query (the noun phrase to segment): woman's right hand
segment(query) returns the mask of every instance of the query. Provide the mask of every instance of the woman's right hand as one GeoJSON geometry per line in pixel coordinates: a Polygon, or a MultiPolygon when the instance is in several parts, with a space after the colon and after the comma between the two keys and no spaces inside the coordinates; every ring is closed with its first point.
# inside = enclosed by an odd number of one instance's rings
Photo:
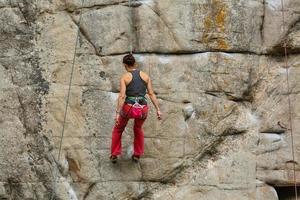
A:
{"type": "Polygon", "coordinates": [[[156,110],[158,111],[156,112],[158,120],[161,120],[162,118],[162,114],[160,110],[156,110]]]}
{"type": "Polygon", "coordinates": [[[116,113],[115,118],[114,116],[115,124],[118,125],[118,120],[120,115],[118,114],[120,113],[116,113]]]}

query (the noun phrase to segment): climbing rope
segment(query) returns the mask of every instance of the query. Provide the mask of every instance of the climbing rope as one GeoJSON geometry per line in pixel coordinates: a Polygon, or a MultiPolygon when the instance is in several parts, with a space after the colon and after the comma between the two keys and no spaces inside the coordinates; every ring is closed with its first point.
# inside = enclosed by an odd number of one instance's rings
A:
{"type": "MultiPolygon", "coordinates": [[[[285,60],[284,65],[285,63],[286,75],[287,93],[288,100],[289,118],[290,125],[291,139],[292,152],[293,166],[293,171],[294,187],[296,200],[298,200],[297,195],[297,187],[296,176],[295,161],[294,144],[293,131],[292,116],[292,112],[290,95],[290,91],[289,74],[288,58],[287,53],[287,47],[286,38],[284,38],[283,44],[284,50],[284,54],[285,60]]],[[[283,26],[282,30],[285,35],[286,30],[285,29],[285,24],[284,9],[284,5],[283,0],[281,0],[282,14],[282,26],[283,26]]]]}
{"type": "MultiPolygon", "coordinates": [[[[65,129],[65,126],[67,115],[69,105],[71,89],[73,79],[74,69],[76,59],[77,47],[79,39],[80,31],[80,27],[82,16],[82,12],[81,10],[78,25],[77,33],[76,37],[74,53],[73,57],[71,70],[69,82],[68,86],[68,90],[66,102],[64,114],[62,129],[61,133],[61,137],[59,146],[59,150],[57,160],[58,164],[60,159],[62,146],[65,129]]],[[[54,187],[56,190],[56,185],[58,176],[57,173],[55,173],[54,178],[54,187]]],[[[83,8],[84,2],[86,0],[81,0],[81,8],[83,8]]],[[[53,192],[50,199],[52,200],[55,192],[53,192]]],[[[57,172],[57,171],[58,170],[54,171],[57,172]]]]}

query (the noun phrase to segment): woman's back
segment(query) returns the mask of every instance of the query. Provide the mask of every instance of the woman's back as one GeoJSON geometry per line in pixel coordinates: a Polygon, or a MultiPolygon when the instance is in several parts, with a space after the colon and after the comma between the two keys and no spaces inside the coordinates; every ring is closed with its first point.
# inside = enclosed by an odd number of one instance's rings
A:
{"type": "Polygon", "coordinates": [[[144,97],[146,94],[147,85],[146,81],[142,79],[141,75],[141,71],[136,69],[137,70],[130,71],[130,72],[132,76],[131,80],[126,86],[126,96],[131,97],[144,97]]]}

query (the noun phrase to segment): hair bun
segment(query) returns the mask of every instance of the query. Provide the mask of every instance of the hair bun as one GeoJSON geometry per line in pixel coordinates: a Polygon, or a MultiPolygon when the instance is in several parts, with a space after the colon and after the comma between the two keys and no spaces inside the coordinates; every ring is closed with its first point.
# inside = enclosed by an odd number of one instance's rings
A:
{"type": "Polygon", "coordinates": [[[133,55],[132,54],[128,54],[124,56],[123,59],[123,63],[129,65],[129,66],[133,66],[135,63],[135,59],[133,55]]]}

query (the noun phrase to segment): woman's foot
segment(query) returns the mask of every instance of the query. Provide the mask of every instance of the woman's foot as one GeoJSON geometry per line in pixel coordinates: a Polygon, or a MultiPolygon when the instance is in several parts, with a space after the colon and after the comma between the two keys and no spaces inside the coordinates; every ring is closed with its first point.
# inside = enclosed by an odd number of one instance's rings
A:
{"type": "Polygon", "coordinates": [[[117,156],[113,155],[110,156],[110,160],[114,165],[117,161],[117,156]]]}
{"type": "Polygon", "coordinates": [[[132,161],[135,161],[133,162],[138,163],[140,156],[136,155],[132,155],[132,161]]]}

